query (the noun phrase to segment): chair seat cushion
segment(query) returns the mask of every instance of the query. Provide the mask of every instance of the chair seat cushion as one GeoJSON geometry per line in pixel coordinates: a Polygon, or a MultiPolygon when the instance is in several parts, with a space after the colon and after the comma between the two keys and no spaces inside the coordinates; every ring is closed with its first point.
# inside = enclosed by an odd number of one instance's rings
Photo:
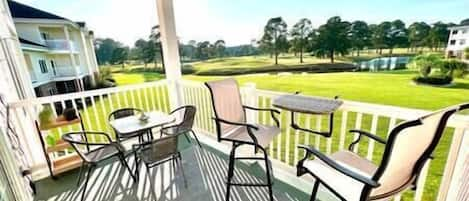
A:
{"type": "Polygon", "coordinates": [[[98,162],[114,156],[120,153],[121,152],[125,151],[125,149],[121,144],[115,143],[113,144],[115,145],[110,145],[104,146],[94,150],[92,150],[84,155],[88,158],[88,160],[91,162],[98,162]]]}
{"type": "MultiPolygon", "coordinates": [[[[273,126],[255,124],[253,125],[259,128],[258,130],[252,129],[253,133],[256,137],[259,145],[264,148],[265,148],[272,142],[273,138],[279,134],[280,134],[280,128],[273,126]]],[[[237,127],[223,136],[223,138],[225,138],[244,142],[248,142],[253,143],[252,139],[249,135],[246,127],[242,126],[243,127],[237,127]]]]}
{"type": "MultiPolygon", "coordinates": [[[[364,184],[356,180],[337,171],[329,166],[318,159],[313,160],[307,160],[302,164],[306,168],[321,180],[333,189],[344,198],[349,201],[356,201],[360,200],[361,192],[364,186],[364,184]]],[[[332,159],[341,165],[353,171],[366,177],[371,178],[377,168],[373,163],[363,158],[352,152],[348,151],[340,151],[328,156],[332,159]]]]}

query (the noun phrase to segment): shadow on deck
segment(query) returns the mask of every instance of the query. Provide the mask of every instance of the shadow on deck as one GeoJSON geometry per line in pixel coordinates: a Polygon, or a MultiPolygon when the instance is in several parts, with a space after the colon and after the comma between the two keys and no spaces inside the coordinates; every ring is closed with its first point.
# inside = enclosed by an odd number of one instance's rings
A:
{"type": "MultiPolygon", "coordinates": [[[[101,201],[112,201],[116,200],[129,201],[171,201],[175,200],[182,201],[218,201],[225,200],[226,185],[225,181],[228,163],[227,156],[210,147],[204,146],[203,149],[193,146],[182,151],[183,165],[188,184],[186,189],[179,170],[172,167],[170,162],[155,168],[151,170],[150,176],[146,175],[145,167],[140,169],[140,179],[138,184],[134,183],[125,169],[116,160],[101,165],[93,172],[86,195],[86,200],[101,201]]],[[[77,187],[76,181],[78,176],[78,169],[59,176],[58,180],[46,179],[37,182],[38,192],[35,200],[42,201],[72,201],[80,200],[83,186],[83,182],[77,187]]],[[[235,181],[250,182],[263,182],[264,169],[258,164],[247,165],[242,163],[236,163],[235,181]]],[[[295,188],[275,179],[274,188],[275,201],[290,201],[309,200],[309,196],[295,188]]],[[[269,200],[267,188],[239,187],[233,187],[231,201],[243,201],[247,200],[256,201],[269,200]]],[[[134,160],[131,156],[128,161],[134,168],[134,160]]]]}

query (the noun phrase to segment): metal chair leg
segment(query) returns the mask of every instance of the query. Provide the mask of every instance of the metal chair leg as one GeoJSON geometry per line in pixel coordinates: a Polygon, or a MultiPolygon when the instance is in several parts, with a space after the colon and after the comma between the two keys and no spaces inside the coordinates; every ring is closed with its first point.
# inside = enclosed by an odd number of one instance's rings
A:
{"type": "Polygon", "coordinates": [[[122,157],[120,154],[119,158],[121,162],[122,165],[126,167],[127,171],[128,170],[130,175],[134,181],[135,183],[137,180],[135,176],[134,176],[131,169],[125,159],[123,155],[122,157]]]}
{"type": "Polygon", "coordinates": [[[311,193],[310,201],[315,201],[316,199],[317,193],[319,186],[319,182],[320,181],[316,180],[313,187],[312,194],[311,193]]]}
{"type": "Polygon", "coordinates": [[[82,193],[81,201],[84,201],[85,200],[86,188],[87,188],[88,182],[92,173],[93,167],[93,165],[89,165],[88,168],[88,169],[85,182],[82,193]]]}
{"type": "Polygon", "coordinates": [[[225,200],[228,201],[230,200],[231,181],[231,180],[234,174],[234,169],[235,151],[237,147],[233,142],[233,146],[230,155],[228,171],[227,184],[227,189],[225,197],[225,200]]]}
{"type": "Polygon", "coordinates": [[[266,171],[267,180],[268,188],[270,199],[270,201],[272,201],[274,200],[273,196],[273,192],[272,185],[273,184],[271,176],[271,170],[268,157],[266,151],[267,150],[262,149],[263,153],[264,151],[264,156],[266,171]]]}
{"type": "Polygon", "coordinates": [[[83,170],[85,165],[82,161],[82,165],[80,167],[79,175],[77,181],[77,187],[78,187],[81,181],[81,178],[83,174],[83,170]]]}
{"type": "Polygon", "coordinates": [[[196,141],[200,148],[202,148],[201,144],[198,138],[197,137],[197,136],[193,130],[190,130],[190,131],[193,135],[196,141]]]}

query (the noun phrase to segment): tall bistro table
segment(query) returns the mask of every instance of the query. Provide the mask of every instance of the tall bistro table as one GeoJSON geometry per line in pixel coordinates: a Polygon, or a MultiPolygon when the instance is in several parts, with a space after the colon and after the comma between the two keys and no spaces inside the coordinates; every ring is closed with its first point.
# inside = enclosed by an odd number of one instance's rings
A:
{"type": "Polygon", "coordinates": [[[325,137],[329,137],[332,135],[333,129],[334,112],[343,104],[343,101],[337,100],[338,96],[334,99],[330,99],[314,97],[303,96],[296,94],[290,95],[283,95],[276,98],[273,102],[273,106],[286,110],[291,112],[291,122],[290,126],[294,129],[315,134],[321,135],[325,137]],[[314,115],[329,115],[329,130],[327,131],[314,130],[300,127],[295,121],[295,113],[304,113],[314,115]]]}
{"type": "Polygon", "coordinates": [[[142,135],[148,132],[153,128],[162,126],[166,124],[172,123],[176,120],[174,116],[170,115],[160,112],[155,111],[151,111],[144,114],[149,118],[144,121],[140,120],[141,115],[135,115],[121,118],[110,121],[110,124],[116,132],[118,132],[120,136],[130,135],[134,136],[136,132],[142,135]]]}

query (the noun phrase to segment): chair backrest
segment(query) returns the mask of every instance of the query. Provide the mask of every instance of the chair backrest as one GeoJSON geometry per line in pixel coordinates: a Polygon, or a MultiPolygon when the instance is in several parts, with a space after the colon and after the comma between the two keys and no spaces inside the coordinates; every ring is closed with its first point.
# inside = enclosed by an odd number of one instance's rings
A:
{"type": "Polygon", "coordinates": [[[171,115],[173,115],[178,119],[175,124],[176,124],[178,132],[181,131],[183,131],[184,132],[192,129],[194,123],[196,111],[196,107],[191,105],[185,105],[187,106],[183,106],[171,112],[171,115]]]}
{"type": "Polygon", "coordinates": [[[87,140],[84,140],[87,133],[94,133],[92,132],[88,132],[84,131],[86,132],[74,132],[63,134],[61,138],[66,142],[70,144],[80,157],[84,161],[88,162],[92,161],[85,155],[89,152],[90,143],[87,142],[87,140]]]}
{"type": "Polygon", "coordinates": [[[435,149],[442,135],[448,120],[451,115],[458,111],[458,107],[453,107],[435,112],[422,117],[417,120],[404,122],[395,127],[390,133],[388,139],[381,164],[373,176],[373,180],[378,181],[380,186],[371,190],[370,196],[380,198],[392,196],[404,190],[416,180],[422,168],[435,149]]]}
{"type": "Polygon", "coordinates": [[[151,163],[156,163],[160,161],[164,160],[178,153],[179,149],[178,148],[178,140],[181,133],[177,133],[177,134],[165,136],[165,137],[154,140],[150,142],[145,142],[144,144],[140,144],[139,147],[139,153],[145,155],[145,158],[149,159],[151,163]]]}
{"type": "MultiPolygon", "coordinates": [[[[241,99],[241,95],[239,89],[238,83],[234,79],[230,78],[222,80],[206,82],[205,84],[209,89],[211,96],[213,109],[215,114],[215,117],[232,122],[246,123],[246,118],[241,99]]],[[[221,123],[217,125],[217,131],[218,140],[224,134],[229,132],[239,127],[235,126],[221,123]]]]}
{"type": "Polygon", "coordinates": [[[134,115],[142,111],[141,109],[133,108],[124,108],[113,111],[108,117],[108,121],[110,121],[116,119],[122,118],[134,115]]]}

